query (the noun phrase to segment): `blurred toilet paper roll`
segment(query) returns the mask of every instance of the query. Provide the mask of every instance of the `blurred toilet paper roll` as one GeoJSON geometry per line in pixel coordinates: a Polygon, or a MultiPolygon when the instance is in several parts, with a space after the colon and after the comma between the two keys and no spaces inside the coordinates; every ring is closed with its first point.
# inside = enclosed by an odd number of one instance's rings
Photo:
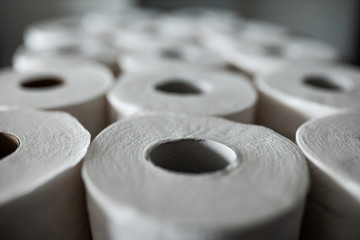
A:
{"type": "Polygon", "coordinates": [[[59,239],[90,239],[90,230],[88,224],[84,192],[80,174],[80,163],[85,154],[90,143],[90,135],[77,120],[66,113],[58,112],[48,112],[25,110],[23,111],[0,111],[0,239],[59,239]]]}
{"type": "Polygon", "coordinates": [[[162,36],[173,39],[178,41],[193,42],[197,42],[202,33],[202,29],[200,27],[200,23],[196,21],[192,18],[183,17],[179,15],[172,15],[171,14],[162,16],[162,20],[159,24],[159,32],[162,36]]]}
{"type": "MultiPolygon", "coordinates": [[[[285,34],[288,34],[289,30],[283,26],[269,22],[256,19],[245,19],[237,18],[236,21],[228,21],[226,24],[222,24],[223,26],[214,23],[208,24],[203,24],[205,31],[207,37],[202,40],[206,42],[212,43],[213,37],[216,37],[216,35],[220,35],[217,37],[228,37],[236,41],[240,38],[245,39],[251,41],[264,41],[264,37],[266,39],[271,38],[285,34]]],[[[214,45],[213,48],[219,49],[221,46],[214,45]]]]}
{"type": "Polygon", "coordinates": [[[300,127],[296,134],[296,141],[308,159],[311,171],[312,183],[303,226],[302,239],[311,240],[316,239],[339,240],[351,240],[360,239],[360,231],[359,227],[360,217],[360,143],[359,139],[360,125],[360,112],[349,112],[309,121],[300,127]]]}
{"type": "Polygon", "coordinates": [[[207,42],[207,46],[217,51],[229,62],[250,75],[255,76],[255,75],[275,71],[295,61],[301,60],[326,61],[332,61],[338,59],[338,52],[332,47],[320,41],[304,37],[292,36],[288,34],[270,34],[260,37],[259,33],[250,30],[248,33],[241,33],[238,37],[234,38],[213,34],[207,42]]]}
{"type": "Polygon", "coordinates": [[[22,72],[15,72],[9,69],[0,71],[0,110],[24,108],[34,108],[48,110],[60,110],[70,113],[75,117],[89,130],[94,138],[107,124],[107,111],[105,94],[113,82],[109,75],[108,71],[98,68],[94,68],[87,66],[76,65],[72,67],[68,66],[61,68],[49,67],[45,70],[22,72]]]}
{"type": "Polygon", "coordinates": [[[324,116],[349,109],[359,109],[360,99],[360,70],[346,65],[320,64],[314,63],[312,64],[305,64],[293,65],[276,72],[259,77],[256,81],[256,85],[259,92],[259,101],[257,110],[256,122],[260,124],[271,128],[289,138],[294,140],[296,130],[301,124],[310,119],[324,116]]]}
{"type": "Polygon", "coordinates": [[[264,41],[264,38],[267,39],[271,38],[285,36],[283,35],[289,34],[289,29],[281,25],[280,25],[270,22],[257,19],[248,19],[240,21],[239,20],[238,28],[233,32],[233,36],[236,38],[244,40],[253,41],[264,41]]]}
{"type": "Polygon", "coordinates": [[[81,56],[75,54],[73,55],[61,55],[56,52],[48,51],[33,51],[22,48],[24,47],[19,47],[15,53],[12,62],[12,66],[15,71],[23,72],[27,72],[43,70],[49,68],[47,67],[53,68],[54,66],[63,68],[68,67],[86,67],[90,68],[97,69],[104,72],[104,74],[108,73],[109,78],[114,78],[112,73],[109,68],[108,68],[102,64],[92,60],[87,59],[81,56]]]}
{"type": "MultiPolygon", "coordinates": [[[[188,27],[189,28],[196,32],[197,35],[202,38],[201,34],[204,34],[204,30],[212,30],[223,34],[227,34],[233,30],[238,26],[238,22],[240,21],[242,22],[239,11],[235,11],[228,9],[216,7],[217,8],[201,8],[194,7],[190,8],[180,8],[170,13],[180,19],[185,19],[190,23],[188,27]]],[[[175,28],[171,29],[171,25],[169,23],[168,29],[174,32],[175,28]]]]}
{"type": "Polygon", "coordinates": [[[272,239],[284,240],[297,239],[308,183],[308,175],[305,160],[299,149],[290,141],[268,129],[259,126],[236,123],[218,118],[167,114],[163,115],[144,116],[122,120],[105,129],[93,142],[85,159],[82,175],[86,186],[89,214],[94,240],[125,239],[163,239],[172,240],[185,239],[189,240],[272,239]]]}
{"type": "Polygon", "coordinates": [[[86,14],[83,19],[83,25],[87,32],[94,34],[101,37],[108,35],[110,35],[116,31],[124,29],[138,31],[145,31],[149,30],[148,28],[156,27],[157,19],[160,14],[158,9],[154,9],[147,7],[146,9],[134,8],[112,9],[113,10],[98,11],[86,14]]]}
{"type": "Polygon", "coordinates": [[[68,18],[63,18],[44,21],[40,22],[36,22],[32,24],[26,29],[24,37],[24,43],[27,48],[34,50],[66,49],[67,51],[71,51],[75,47],[84,43],[87,39],[89,37],[86,33],[83,28],[82,18],[70,17],[66,17],[68,18]]]}
{"type": "Polygon", "coordinates": [[[250,83],[244,78],[238,75],[220,71],[213,71],[208,68],[191,67],[188,65],[173,65],[177,67],[165,69],[156,69],[153,71],[125,74],[122,78],[109,93],[107,96],[111,106],[111,112],[110,119],[113,121],[136,114],[144,114],[164,112],[167,113],[171,112],[217,116],[240,122],[251,123],[253,119],[254,110],[257,99],[257,93],[250,83]]]}
{"type": "Polygon", "coordinates": [[[174,45],[189,44],[189,43],[178,39],[174,39],[169,37],[166,37],[158,33],[154,32],[135,31],[130,29],[120,29],[113,32],[111,38],[109,38],[108,45],[122,53],[138,54],[151,52],[154,49],[160,49],[166,46],[170,45],[174,45]]]}
{"type": "Polygon", "coordinates": [[[73,61],[76,65],[75,61],[94,61],[106,66],[116,77],[120,72],[117,62],[118,52],[113,49],[94,41],[93,43],[88,42],[73,48],[69,51],[65,49],[41,50],[33,50],[20,46],[15,52],[13,58],[13,66],[15,70],[20,71],[24,71],[45,68],[43,67],[54,65],[65,64],[70,61],[73,61]]]}
{"type": "Polygon", "coordinates": [[[186,18],[191,18],[195,20],[193,21],[200,20],[206,20],[215,18],[219,20],[220,21],[223,19],[238,19],[241,17],[241,13],[239,11],[228,8],[224,8],[214,7],[213,8],[209,7],[203,8],[205,7],[181,7],[183,8],[178,8],[174,11],[171,12],[172,15],[178,16],[186,18]]]}
{"type": "Polygon", "coordinates": [[[217,52],[207,49],[205,49],[197,45],[171,42],[168,42],[163,44],[151,47],[144,51],[125,54],[120,55],[118,58],[118,66],[125,72],[135,72],[147,71],[155,69],[166,69],[174,64],[182,63],[195,64],[198,66],[207,66],[213,68],[224,69],[227,67],[227,63],[217,52]]]}

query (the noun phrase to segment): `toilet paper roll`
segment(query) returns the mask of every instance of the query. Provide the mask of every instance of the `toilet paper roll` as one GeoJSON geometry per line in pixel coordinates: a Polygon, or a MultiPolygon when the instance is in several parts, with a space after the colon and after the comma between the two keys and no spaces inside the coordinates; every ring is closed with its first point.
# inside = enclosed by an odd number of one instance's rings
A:
{"type": "MultiPolygon", "coordinates": [[[[207,30],[211,31],[220,32],[223,34],[227,34],[232,31],[238,27],[238,23],[243,21],[240,16],[239,11],[233,11],[229,9],[222,9],[218,7],[214,8],[197,8],[195,7],[191,8],[183,8],[178,9],[171,14],[184,19],[193,20],[193,24],[188,27],[196,31],[198,35],[200,33],[203,34],[207,30]]],[[[174,31],[175,27],[171,30],[174,31]]]]}
{"type": "Polygon", "coordinates": [[[259,126],[235,123],[220,118],[174,115],[166,115],[144,116],[120,121],[112,125],[101,133],[93,142],[85,159],[82,175],[86,186],[89,214],[94,240],[125,239],[164,239],[171,240],[186,239],[190,240],[271,239],[297,239],[302,212],[302,208],[307,190],[308,176],[305,160],[299,149],[291,142],[270,130],[259,126]]]}
{"type": "Polygon", "coordinates": [[[191,18],[184,17],[177,15],[163,15],[161,20],[159,24],[159,33],[164,36],[168,38],[175,39],[178,41],[193,42],[197,42],[202,33],[202,29],[200,27],[200,23],[191,18]]]}
{"type": "Polygon", "coordinates": [[[85,196],[80,174],[80,162],[84,156],[90,143],[90,135],[80,124],[77,120],[66,113],[58,112],[26,111],[16,111],[0,112],[0,239],[24,239],[28,240],[43,239],[71,239],[75,240],[82,239],[90,239],[90,231],[86,211],[85,196]]]}
{"type": "Polygon", "coordinates": [[[10,69],[5,69],[0,72],[0,109],[35,108],[49,110],[60,110],[70,113],[77,118],[94,137],[107,125],[107,114],[105,94],[112,84],[112,80],[109,76],[108,71],[98,68],[75,66],[69,66],[61,68],[52,67],[40,71],[22,72],[15,72],[10,69]]]}
{"type": "Polygon", "coordinates": [[[167,41],[162,44],[150,47],[145,51],[123,54],[118,57],[118,62],[119,68],[121,68],[123,72],[132,72],[137,73],[143,71],[150,71],[154,69],[166,69],[175,64],[179,64],[188,63],[189,65],[196,64],[197,66],[201,66],[222,69],[226,69],[227,63],[218,53],[193,44],[176,43],[171,41],[167,41]]]}
{"type": "Polygon", "coordinates": [[[120,51],[120,52],[132,50],[137,51],[145,50],[153,44],[157,44],[160,38],[158,29],[159,27],[160,15],[158,11],[153,9],[142,10],[134,8],[136,9],[126,9],[122,11],[93,13],[86,15],[84,19],[87,31],[94,35],[104,43],[120,51]]]}
{"type": "Polygon", "coordinates": [[[31,50],[21,46],[15,51],[13,58],[13,66],[15,70],[20,71],[24,71],[36,69],[43,69],[44,67],[56,65],[57,66],[65,64],[69,62],[74,62],[75,65],[77,60],[82,62],[87,61],[92,61],[97,62],[108,67],[111,72],[116,76],[121,72],[117,64],[118,51],[114,49],[101,44],[101,43],[95,41],[91,43],[89,42],[79,45],[75,47],[69,51],[65,49],[49,50],[31,50]]]}
{"type": "Polygon", "coordinates": [[[302,239],[353,240],[360,239],[360,231],[359,227],[360,217],[360,179],[359,175],[360,169],[360,144],[359,140],[360,124],[360,112],[355,112],[330,116],[310,121],[301,126],[296,134],[296,139],[298,144],[308,159],[311,171],[312,183],[303,226],[302,239]]]}
{"type": "Polygon", "coordinates": [[[158,9],[153,9],[148,7],[145,9],[135,8],[131,8],[115,9],[103,11],[98,11],[86,14],[83,19],[83,25],[86,30],[90,33],[94,34],[97,36],[110,35],[118,30],[125,29],[130,30],[147,31],[149,27],[156,27],[157,19],[160,14],[158,9]]]}
{"type": "Polygon", "coordinates": [[[83,28],[82,18],[70,17],[66,17],[68,18],[63,18],[44,21],[31,24],[26,30],[24,36],[24,43],[27,48],[34,50],[44,50],[63,49],[69,51],[71,51],[78,46],[84,43],[89,36],[86,33],[83,28]]]}
{"type": "Polygon", "coordinates": [[[229,21],[225,24],[221,24],[224,26],[219,26],[213,23],[209,24],[202,24],[205,30],[206,36],[203,40],[207,43],[212,43],[215,45],[209,45],[219,50],[222,46],[212,42],[214,37],[227,38],[225,37],[231,38],[227,40],[230,41],[232,40],[237,42],[239,40],[258,41],[264,41],[264,39],[267,39],[280,36],[289,33],[289,30],[283,26],[279,25],[269,22],[256,19],[241,19],[237,18],[236,21],[229,21]]]}
{"type": "Polygon", "coordinates": [[[54,66],[63,68],[76,66],[81,68],[84,67],[96,69],[105,73],[107,72],[109,78],[113,78],[113,73],[106,67],[104,65],[92,60],[87,59],[78,55],[61,55],[56,52],[48,51],[34,51],[28,50],[22,47],[19,47],[14,54],[12,62],[12,66],[15,71],[23,72],[27,72],[43,70],[49,68],[53,68],[54,66]]]}
{"type": "Polygon", "coordinates": [[[254,109],[257,99],[257,94],[249,82],[241,76],[224,72],[211,70],[207,68],[192,67],[179,64],[167,69],[165,71],[158,69],[151,71],[135,74],[135,73],[126,74],[115,86],[107,96],[111,106],[111,114],[110,119],[113,121],[136,114],[145,114],[163,112],[171,112],[206,115],[219,116],[230,120],[249,123],[253,120],[254,109]]]}
{"type": "Polygon", "coordinates": [[[247,19],[245,20],[239,21],[238,28],[234,31],[233,35],[235,38],[239,38],[243,40],[254,41],[264,41],[264,39],[267,39],[275,37],[280,37],[289,34],[289,29],[281,25],[276,24],[271,22],[259,20],[260,19],[247,19]]]}
{"type": "Polygon", "coordinates": [[[164,37],[154,34],[152,34],[136,31],[125,29],[120,29],[115,32],[111,33],[108,37],[108,44],[115,49],[121,54],[128,53],[140,53],[148,51],[148,49],[160,48],[164,41],[170,42],[170,39],[164,40],[164,37]]]}
{"type": "Polygon", "coordinates": [[[256,31],[245,31],[238,34],[238,37],[230,37],[213,34],[206,43],[208,47],[217,51],[229,62],[255,78],[259,74],[267,73],[279,70],[287,65],[300,60],[325,61],[333,61],[339,58],[338,53],[333,47],[320,41],[304,37],[294,36],[287,34],[264,34],[261,38],[261,34],[256,31]]]}
{"type": "Polygon", "coordinates": [[[276,72],[262,76],[257,79],[256,84],[260,94],[256,119],[257,123],[267,126],[289,138],[294,140],[296,130],[301,124],[310,119],[324,116],[349,109],[359,109],[360,97],[360,70],[349,66],[341,65],[315,64],[305,64],[293,65],[276,72]]]}
{"type": "Polygon", "coordinates": [[[195,20],[193,21],[200,20],[205,20],[209,19],[216,18],[221,21],[223,19],[239,19],[241,16],[240,12],[236,10],[228,9],[230,8],[209,7],[203,8],[205,7],[181,7],[170,13],[173,15],[185,18],[190,18],[195,20]]]}

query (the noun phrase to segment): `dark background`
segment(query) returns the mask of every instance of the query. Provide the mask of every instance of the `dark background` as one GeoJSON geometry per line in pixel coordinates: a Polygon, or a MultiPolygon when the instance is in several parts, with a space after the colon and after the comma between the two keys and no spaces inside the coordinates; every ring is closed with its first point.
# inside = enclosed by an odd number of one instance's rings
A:
{"type": "Polygon", "coordinates": [[[159,7],[164,9],[168,9],[186,6],[201,6],[226,7],[239,10],[244,17],[254,18],[258,18],[271,21],[285,26],[291,29],[295,32],[305,34],[327,42],[339,49],[342,55],[342,60],[360,65],[360,54],[359,50],[360,34],[360,20],[359,16],[360,8],[360,0],[236,0],[183,0],[179,1],[163,0],[142,0],[135,2],[120,0],[4,0],[0,0],[0,65],[1,67],[10,65],[12,55],[16,47],[21,44],[24,30],[27,25],[32,22],[38,20],[63,16],[71,16],[103,9],[118,9],[127,4],[137,4],[141,6],[146,6],[159,7]]]}

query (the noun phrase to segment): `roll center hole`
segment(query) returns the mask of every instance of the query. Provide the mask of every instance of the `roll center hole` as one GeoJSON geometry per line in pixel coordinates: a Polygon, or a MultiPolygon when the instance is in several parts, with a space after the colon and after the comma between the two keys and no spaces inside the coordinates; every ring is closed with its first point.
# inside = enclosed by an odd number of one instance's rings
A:
{"type": "Polygon", "coordinates": [[[21,85],[23,88],[34,89],[49,88],[58,87],[64,84],[65,81],[62,79],[58,77],[52,76],[45,76],[43,77],[36,77],[29,79],[26,80],[21,83],[21,85]]]}
{"type": "Polygon", "coordinates": [[[209,140],[185,139],[180,139],[182,140],[171,141],[163,143],[152,148],[148,153],[148,158],[154,165],[166,170],[182,173],[190,173],[197,174],[208,173],[223,170],[230,165],[234,165],[237,159],[235,151],[223,144],[215,141],[209,140]]]}
{"type": "Polygon", "coordinates": [[[16,151],[16,149],[20,146],[20,142],[17,137],[14,136],[10,134],[2,132],[0,132],[0,159],[1,159],[11,154],[16,151]]]}
{"type": "Polygon", "coordinates": [[[312,76],[305,77],[304,81],[307,85],[320,89],[334,91],[341,91],[342,89],[343,88],[330,79],[326,77],[322,76],[314,76],[316,75],[312,76]]]}
{"type": "Polygon", "coordinates": [[[192,83],[179,79],[174,79],[159,84],[154,87],[159,91],[167,93],[176,94],[200,94],[203,92],[199,87],[192,83]]]}

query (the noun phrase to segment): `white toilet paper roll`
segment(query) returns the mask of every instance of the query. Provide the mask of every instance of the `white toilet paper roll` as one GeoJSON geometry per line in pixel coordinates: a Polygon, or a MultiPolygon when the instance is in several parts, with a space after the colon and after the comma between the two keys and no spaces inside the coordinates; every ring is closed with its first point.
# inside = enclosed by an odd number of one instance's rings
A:
{"type": "Polygon", "coordinates": [[[219,116],[235,121],[251,123],[253,119],[254,110],[257,99],[257,95],[254,89],[247,80],[238,75],[232,74],[225,72],[211,70],[207,68],[191,67],[179,64],[165,70],[159,69],[138,74],[134,73],[125,75],[107,96],[111,106],[111,115],[110,119],[113,121],[136,114],[143,114],[163,112],[171,112],[206,115],[219,116]]]}
{"type": "Polygon", "coordinates": [[[130,72],[138,73],[142,71],[149,71],[155,69],[166,69],[175,64],[179,64],[188,63],[189,65],[196,64],[197,66],[201,66],[222,69],[224,70],[227,66],[227,62],[216,52],[194,44],[177,43],[172,41],[168,41],[161,44],[147,48],[147,50],[135,52],[127,54],[123,54],[118,57],[118,64],[122,71],[132,73],[130,72]]]}
{"type": "Polygon", "coordinates": [[[248,19],[240,21],[237,29],[234,29],[233,35],[235,38],[239,38],[243,40],[254,41],[264,41],[264,39],[269,39],[269,37],[272,38],[276,36],[284,36],[285,34],[289,34],[289,29],[281,25],[276,24],[271,22],[265,21],[258,19],[248,19]]]}
{"type": "Polygon", "coordinates": [[[46,70],[26,72],[15,72],[9,69],[0,71],[0,109],[33,108],[49,110],[59,110],[68,112],[77,118],[94,137],[107,125],[107,107],[105,96],[106,92],[112,84],[112,80],[109,76],[108,71],[98,68],[91,68],[87,66],[71,66],[60,68],[47,68],[46,70]]]}
{"type": "Polygon", "coordinates": [[[89,36],[84,30],[83,27],[82,18],[68,17],[67,18],[63,18],[38,22],[32,24],[26,29],[24,37],[24,43],[27,48],[34,50],[42,50],[63,49],[69,51],[84,43],[89,36]]]}
{"type": "Polygon", "coordinates": [[[185,239],[189,240],[272,239],[283,240],[297,239],[302,212],[302,208],[307,190],[308,176],[305,160],[299,149],[291,142],[270,130],[259,126],[240,124],[217,118],[167,114],[126,119],[114,124],[102,132],[93,142],[86,157],[82,174],[87,190],[88,207],[94,240],[125,239],[159,239],[176,240],[185,239]]]}
{"type": "Polygon", "coordinates": [[[138,31],[146,31],[150,29],[156,27],[157,19],[160,14],[158,9],[147,8],[145,9],[136,8],[132,8],[114,9],[110,10],[93,12],[85,15],[83,19],[83,25],[87,32],[94,34],[101,37],[106,35],[108,36],[119,30],[124,29],[138,31]]]}
{"type": "Polygon", "coordinates": [[[16,111],[0,112],[0,239],[22,239],[26,240],[45,239],[71,239],[75,240],[82,239],[90,239],[90,231],[87,217],[84,191],[80,175],[80,162],[84,156],[90,143],[90,135],[79,123],[79,122],[68,114],[60,112],[47,112],[24,110],[26,111],[16,111]]]}
{"type": "Polygon", "coordinates": [[[153,32],[149,31],[147,32],[130,29],[118,29],[112,33],[109,37],[108,41],[108,45],[116,49],[121,53],[139,54],[143,53],[147,54],[157,49],[161,49],[170,46],[179,46],[187,44],[197,44],[196,42],[186,41],[182,39],[178,39],[173,37],[165,36],[155,30],[153,32]]]}
{"type": "Polygon", "coordinates": [[[168,32],[173,35],[180,34],[174,29],[178,29],[178,27],[173,27],[178,25],[170,20],[175,17],[180,22],[180,26],[191,34],[192,30],[192,36],[196,36],[201,39],[207,36],[201,36],[208,31],[213,31],[218,32],[223,34],[227,34],[231,32],[238,27],[238,23],[242,21],[240,17],[239,11],[232,11],[229,9],[220,9],[217,7],[212,9],[210,8],[198,8],[188,8],[178,9],[170,14],[172,14],[169,22],[165,22],[164,34],[167,35],[167,31],[168,32]],[[181,25],[181,21],[182,22],[189,25],[181,25]]]}
{"type": "Polygon", "coordinates": [[[217,49],[221,49],[221,45],[216,45],[216,43],[212,42],[214,37],[229,37],[228,41],[232,40],[236,41],[241,40],[255,41],[256,42],[261,41],[265,41],[262,39],[267,39],[272,38],[276,36],[287,34],[289,30],[283,26],[279,25],[269,22],[256,19],[235,19],[238,21],[232,21],[222,24],[223,26],[216,24],[212,23],[207,25],[203,24],[204,29],[206,34],[205,43],[212,43],[215,45],[209,45],[217,49]]]}
{"type": "Polygon", "coordinates": [[[94,41],[93,43],[88,42],[73,48],[69,51],[65,49],[49,50],[31,50],[21,46],[15,51],[13,58],[13,66],[15,70],[19,71],[23,71],[46,68],[48,66],[65,64],[70,61],[94,61],[106,66],[116,77],[120,72],[120,70],[117,63],[118,51],[109,47],[107,47],[98,42],[94,41]]]}
{"type": "Polygon", "coordinates": [[[320,41],[308,38],[288,35],[289,34],[273,34],[260,36],[262,35],[258,32],[249,30],[248,32],[239,33],[235,38],[213,34],[207,42],[207,46],[217,51],[229,62],[251,75],[256,76],[256,75],[276,71],[293,62],[301,60],[332,61],[338,59],[338,52],[331,46],[320,41]]]}
{"type": "Polygon", "coordinates": [[[200,36],[201,38],[202,30],[200,27],[200,23],[191,18],[188,18],[177,15],[164,15],[161,20],[159,28],[159,33],[164,36],[168,38],[175,39],[177,39],[177,41],[188,41],[193,42],[193,41],[197,42],[200,36]]]}
{"type": "Polygon", "coordinates": [[[190,18],[194,20],[194,21],[199,20],[206,20],[215,18],[219,20],[220,21],[223,19],[238,19],[242,16],[241,15],[239,11],[228,8],[210,7],[181,7],[183,8],[178,8],[174,11],[171,12],[171,14],[177,16],[185,18],[190,18]]]}
{"type": "Polygon", "coordinates": [[[330,116],[310,121],[301,126],[297,132],[296,137],[297,142],[307,158],[311,169],[312,184],[308,200],[306,213],[303,226],[302,239],[311,240],[316,239],[339,240],[351,240],[360,239],[360,231],[359,227],[360,217],[360,143],[359,139],[360,125],[360,112],[348,113],[330,116]]]}
{"type": "Polygon", "coordinates": [[[57,52],[47,51],[34,51],[28,50],[22,47],[19,47],[14,54],[12,62],[12,66],[15,71],[23,72],[27,72],[43,70],[49,68],[53,68],[54,66],[63,68],[76,66],[81,68],[86,67],[95,69],[99,69],[99,71],[103,71],[104,73],[108,72],[108,77],[113,79],[113,73],[105,66],[95,61],[84,58],[83,56],[69,54],[62,55],[57,52]]]}
{"type": "Polygon", "coordinates": [[[126,9],[122,11],[108,12],[110,11],[89,14],[85,16],[84,20],[87,30],[90,32],[103,42],[112,47],[118,50],[122,53],[128,51],[140,51],[145,50],[155,44],[159,44],[159,40],[164,38],[159,35],[158,27],[159,17],[160,15],[158,11],[153,9],[139,10],[141,9],[126,9]]]}
{"type": "Polygon", "coordinates": [[[343,65],[337,65],[315,64],[305,64],[293,65],[276,72],[259,77],[255,83],[260,93],[256,122],[271,128],[276,131],[294,140],[296,130],[301,124],[310,119],[327,115],[348,109],[359,109],[360,97],[360,72],[358,69],[343,65]]]}

